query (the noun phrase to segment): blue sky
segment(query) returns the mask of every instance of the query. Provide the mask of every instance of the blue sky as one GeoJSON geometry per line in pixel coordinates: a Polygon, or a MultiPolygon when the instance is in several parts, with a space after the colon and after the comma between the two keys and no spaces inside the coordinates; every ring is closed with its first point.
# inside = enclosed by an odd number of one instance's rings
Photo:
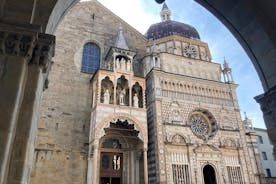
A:
{"type": "MultiPolygon", "coordinates": [[[[246,111],[249,118],[253,120],[253,126],[261,128],[265,128],[262,114],[258,105],[253,98],[263,92],[261,84],[253,65],[245,52],[238,42],[221,22],[204,8],[192,0],[165,0],[172,13],[172,19],[192,25],[198,30],[202,41],[208,43],[213,58],[213,62],[219,63],[223,63],[223,58],[225,57],[233,71],[233,76],[236,83],[239,84],[237,91],[242,117],[244,117],[244,111],[246,111]]],[[[139,31],[144,34],[152,23],[160,22],[159,14],[162,6],[158,4],[153,0],[97,0],[100,2],[113,12],[139,31]]]]}

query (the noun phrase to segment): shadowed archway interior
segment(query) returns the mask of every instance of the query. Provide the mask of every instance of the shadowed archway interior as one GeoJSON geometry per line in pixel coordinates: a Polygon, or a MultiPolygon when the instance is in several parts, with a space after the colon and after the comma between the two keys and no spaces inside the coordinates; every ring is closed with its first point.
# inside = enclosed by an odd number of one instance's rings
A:
{"type": "Polygon", "coordinates": [[[214,169],[211,165],[208,165],[204,166],[203,170],[204,180],[205,184],[217,184],[216,179],[216,174],[214,169]]]}

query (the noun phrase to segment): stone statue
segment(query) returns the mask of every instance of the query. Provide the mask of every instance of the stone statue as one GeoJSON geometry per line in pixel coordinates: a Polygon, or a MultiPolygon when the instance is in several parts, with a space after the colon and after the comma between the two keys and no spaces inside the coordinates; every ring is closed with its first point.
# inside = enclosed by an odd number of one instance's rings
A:
{"type": "Polygon", "coordinates": [[[119,96],[119,104],[121,105],[125,105],[124,100],[125,95],[126,93],[125,89],[124,89],[120,91],[119,96]]]}
{"type": "Polygon", "coordinates": [[[127,70],[127,71],[131,71],[131,60],[129,60],[126,62],[127,70]]]}
{"type": "Polygon", "coordinates": [[[118,57],[116,60],[116,68],[120,68],[120,64],[119,59],[118,57]]]}
{"type": "Polygon", "coordinates": [[[126,70],[126,65],[125,67],[126,63],[126,62],[124,58],[122,58],[121,61],[121,67],[120,68],[124,70],[125,68],[126,70]]]}
{"type": "Polygon", "coordinates": [[[109,104],[110,102],[110,94],[108,89],[107,88],[104,94],[104,102],[102,103],[106,104],[109,104]]]}
{"type": "Polygon", "coordinates": [[[138,108],[138,98],[137,93],[135,93],[133,99],[133,106],[137,108],[138,108]]]}
{"type": "Polygon", "coordinates": [[[117,170],[117,162],[116,155],[114,155],[113,158],[113,169],[116,170],[117,170]]]}

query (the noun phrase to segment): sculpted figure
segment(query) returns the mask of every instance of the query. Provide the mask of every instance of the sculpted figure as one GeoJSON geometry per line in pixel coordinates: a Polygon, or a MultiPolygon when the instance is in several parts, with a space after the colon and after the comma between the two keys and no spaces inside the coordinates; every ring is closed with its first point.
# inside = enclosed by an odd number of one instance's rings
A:
{"type": "Polygon", "coordinates": [[[126,62],[124,58],[122,58],[121,61],[121,67],[120,68],[124,70],[125,68],[126,70],[126,62]]]}
{"type": "Polygon", "coordinates": [[[119,96],[119,104],[121,105],[125,105],[124,100],[125,94],[125,92],[126,94],[125,89],[124,89],[120,91],[119,96]]]}
{"type": "Polygon", "coordinates": [[[120,68],[120,64],[119,59],[118,57],[116,60],[116,68],[120,68]]]}
{"type": "Polygon", "coordinates": [[[131,71],[131,60],[129,60],[126,62],[127,70],[127,71],[131,71]]]}
{"type": "Polygon", "coordinates": [[[110,100],[110,94],[108,89],[107,88],[104,94],[104,104],[109,104],[110,100]]]}
{"type": "Polygon", "coordinates": [[[137,108],[138,108],[138,98],[137,93],[135,93],[133,99],[133,106],[137,108]]]}

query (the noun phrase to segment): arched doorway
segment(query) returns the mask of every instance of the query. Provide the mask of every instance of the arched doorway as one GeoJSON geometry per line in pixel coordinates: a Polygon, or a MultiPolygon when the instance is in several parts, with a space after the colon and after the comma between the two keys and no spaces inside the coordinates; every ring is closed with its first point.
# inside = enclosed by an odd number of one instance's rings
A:
{"type": "Polygon", "coordinates": [[[214,169],[211,165],[207,164],[209,165],[204,166],[203,171],[204,179],[204,183],[207,184],[217,184],[216,179],[216,174],[214,169]]]}
{"type": "Polygon", "coordinates": [[[118,119],[110,123],[109,128],[104,128],[105,134],[100,140],[99,159],[99,176],[94,176],[99,178],[99,184],[111,184],[134,183],[144,183],[144,166],[145,162],[143,152],[143,141],[138,137],[139,131],[135,130],[134,125],[130,124],[128,120],[118,119]]]}
{"type": "Polygon", "coordinates": [[[122,183],[123,177],[122,179],[123,163],[123,155],[122,144],[121,146],[119,139],[109,138],[104,141],[102,145],[100,160],[100,184],[118,184],[122,183]]]}

